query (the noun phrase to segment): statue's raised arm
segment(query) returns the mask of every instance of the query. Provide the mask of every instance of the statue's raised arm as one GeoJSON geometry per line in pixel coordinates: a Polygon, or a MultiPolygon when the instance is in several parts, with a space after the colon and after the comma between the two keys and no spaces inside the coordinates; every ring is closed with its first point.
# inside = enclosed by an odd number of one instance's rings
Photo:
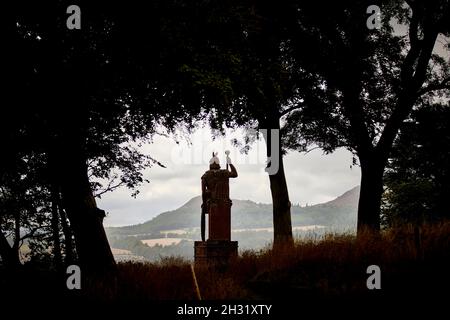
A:
{"type": "Polygon", "coordinates": [[[231,160],[229,156],[230,151],[227,151],[225,152],[226,156],[226,161],[227,165],[226,167],[228,171],[228,167],[230,167],[229,176],[230,178],[234,178],[238,177],[238,174],[235,167],[234,166],[231,162],[231,160]]]}
{"type": "Polygon", "coordinates": [[[230,163],[229,166],[231,170],[229,172],[229,176],[230,178],[234,178],[238,177],[238,173],[237,173],[236,169],[233,164],[230,163]]]}

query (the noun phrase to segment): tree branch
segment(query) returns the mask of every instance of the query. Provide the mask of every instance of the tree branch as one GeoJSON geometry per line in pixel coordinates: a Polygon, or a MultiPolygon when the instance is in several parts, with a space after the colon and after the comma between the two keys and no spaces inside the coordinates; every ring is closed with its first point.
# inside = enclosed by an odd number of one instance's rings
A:
{"type": "Polygon", "coordinates": [[[38,226],[40,227],[36,227],[32,229],[31,230],[31,231],[25,235],[19,238],[17,242],[16,240],[13,245],[13,247],[15,250],[19,250],[19,248],[21,248],[24,242],[27,238],[32,238],[36,232],[37,231],[43,227],[38,226]]]}
{"type": "MultiPolygon", "coordinates": [[[[438,33],[436,30],[432,29],[425,33],[423,40],[419,41],[420,48],[411,47],[410,51],[416,50],[420,53],[417,58],[417,64],[413,73],[409,71],[407,73],[407,78],[402,78],[401,81],[404,82],[404,86],[399,93],[399,98],[393,111],[386,124],[376,147],[379,154],[386,154],[390,149],[400,127],[402,122],[408,115],[412,109],[425,79],[428,64],[431,57],[434,46],[438,33]]],[[[409,52],[402,67],[408,69],[411,67],[408,60],[409,52]]],[[[403,75],[405,70],[401,70],[403,75]]]]}
{"type": "Polygon", "coordinates": [[[304,154],[307,154],[314,150],[321,149],[321,147],[317,146],[312,148],[311,148],[308,150],[304,151],[304,154]]]}
{"type": "Polygon", "coordinates": [[[279,113],[280,117],[284,117],[282,116],[286,115],[291,112],[297,109],[300,109],[301,105],[297,105],[299,104],[296,105],[291,107],[279,113]]]}
{"type": "Polygon", "coordinates": [[[417,35],[419,28],[419,12],[420,10],[418,6],[414,6],[412,2],[407,2],[413,12],[410,22],[408,34],[410,43],[410,49],[407,54],[404,61],[403,65],[401,69],[400,78],[403,83],[404,87],[405,87],[410,83],[410,79],[413,77],[414,71],[413,67],[419,56],[421,49],[421,40],[419,40],[417,35]]]}
{"type": "Polygon", "coordinates": [[[446,77],[443,81],[437,83],[433,83],[426,86],[421,89],[418,93],[419,97],[420,96],[426,93],[437,90],[448,89],[450,90],[450,77],[446,77]]]}
{"type": "Polygon", "coordinates": [[[122,181],[120,182],[115,185],[111,185],[113,184],[113,180],[111,180],[108,184],[108,186],[102,190],[95,194],[95,197],[99,197],[104,194],[108,192],[112,191],[126,184],[124,183],[126,182],[122,181]]]}

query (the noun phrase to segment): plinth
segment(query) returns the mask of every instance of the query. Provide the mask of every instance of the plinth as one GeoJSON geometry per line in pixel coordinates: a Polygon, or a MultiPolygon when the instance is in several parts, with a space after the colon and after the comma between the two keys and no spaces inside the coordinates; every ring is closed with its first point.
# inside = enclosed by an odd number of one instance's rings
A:
{"type": "Polygon", "coordinates": [[[209,204],[209,225],[208,223],[209,236],[208,241],[215,240],[226,240],[230,241],[231,237],[231,211],[232,201],[228,197],[223,199],[212,201],[209,204]]]}
{"type": "Polygon", "coordinates": [[[205,241],[195,241],[194,247],[195,251],[195,266],[220,265],[225,265],[232,259],[237,257],[238,253],[238,241],[220,240],[209,240],[205,241]]]}

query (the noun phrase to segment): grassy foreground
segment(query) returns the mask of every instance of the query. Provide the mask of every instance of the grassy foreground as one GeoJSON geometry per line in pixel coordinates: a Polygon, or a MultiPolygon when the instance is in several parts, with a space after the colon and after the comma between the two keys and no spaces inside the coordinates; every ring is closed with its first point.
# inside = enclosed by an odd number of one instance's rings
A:
{"type": "MultiPolygon", "coordinates": [[[[427,295],[447,289],[450,284],[450,222],[440,224],[423,226],[419,229],[411,226],[393,230],[383,231],[380,236],[374,236],[368,233],[361,235],[357,238],[353,235],[329,234],[318,240],[305,239],[297,240],[294,247],[282,249],[276,252],[268,248],[259,252],[246,252],[230,264],[228,268],[220,270],[211,268],[195,269],[201,298],[207,300],[234,299],[278,299],[302,297],[312,297],[327,298],[373,295],[375,291],[383,292],[393,296],[398,294],[414,296],[427,295]],[[368,277],[367,270],[368,265],[378,265],[381,270],[381,290],[369,290],[366,283],[368,277]]],[[[139,299],[149,300],[182,299],[193,300],[198,299],[189,262],[174,257],[156,264],[148,263],[122,263],[118,265],[119,272],[117,285],[109,298],[130,300],[139,299]]]]}
{"type": "Polygon", "coordinates": [[[293,247],[281,249],[276,252],[268,248],[259,252],[245,252],[225,269],[204,268],[195,270],[200,292],[196,291],[190,262],[177,258],[166,259],[159,263],[120,263],[114,276],[89,281],[83,278],[81,290],[68,291],[66,287],[66,274],[58,274],[47,269],[24,265],[22,270],[15,276],[0,276],[1,295],[14,300],[25,296],[48,302],[59,300],[67,301],[120,302],[145,302],[175,300],[196,302],[200,296],[204,300],[277,300],[313,301],[348,299],[353,305],[356,298],[371,302],[375,297],[383,302],[411,298],[421,301],[431,297],[449,297],[446,293],[450,287],[450,222],[426,226],[420,228],[406,227],[384,231],[378,237],[367,233],[357,238],[353,235],[329,234],[320,239],[298,239],[293,247]],[[378,265],[381,270],[381,290],[368,290],[366,284],[368,276],[366,268],[370,265],[378,265]]]}

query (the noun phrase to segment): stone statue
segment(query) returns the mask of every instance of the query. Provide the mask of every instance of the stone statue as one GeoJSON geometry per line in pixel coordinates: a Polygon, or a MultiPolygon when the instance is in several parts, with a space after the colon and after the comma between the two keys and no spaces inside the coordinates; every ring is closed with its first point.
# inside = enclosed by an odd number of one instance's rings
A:
{"type": "Polygon", "coordinates": [[[209,170],[205,172],[201,178],[202,192],[201,219],[201,233],[202,241],[205,241],[205,215],[209,214],[208,223],[209,231],[208,240],[226,240],[230,241],[231,235],[231,207],[232,203],[229,197],[229,178],[236,178],[238,174],[229,157],[229,151],[226,151],[226,169],[220,169],[220,163],[216,153],[213,152],[210,162],[209,170]],[[230,167],[230,172],[227,168],[230,167]]]}

